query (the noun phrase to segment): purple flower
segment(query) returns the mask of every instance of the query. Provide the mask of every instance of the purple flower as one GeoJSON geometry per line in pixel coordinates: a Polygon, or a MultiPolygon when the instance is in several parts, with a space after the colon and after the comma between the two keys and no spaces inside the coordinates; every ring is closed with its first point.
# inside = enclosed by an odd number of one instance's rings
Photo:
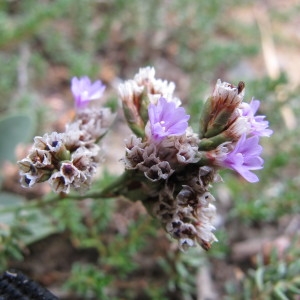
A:
{"type": "Polygon", "coordinates": [[[77,109],[81,109],[86,107],[91,100],[95,100],[100,98],[102,95],[105,89],[105,85],[103,85],[101,81],[95,81],[93,84],[91,81],[87,76],[85,76],[78,79],[77,77],[73,77],[71,81],[71,89],[75,99],[75,106],[77,109]]]}
{"type": "Polygon", "coordinates": [[[161,97],[156,104],[150,104],[148,108],[148,112],[150,124],[151,134],[154,140],[158,142],[168,136],[178,136],[184,134],[188,126],[188,122],[190,116],[186,114],[185,109],[181,107],[176,107],[176,104],[173,102],[168,102],[165,98],[161,97]]]}
{"type": "Polygon", "coordinates": [[[247,139],[245,134],[240,138],[235,147],[231,152],[227,154],[224,160],[220,162],[220,165],[236,171],[237,172],[248,181],[252,183],[259,181],[259,178],[253,173],[249,170],[257,170],[263,168],[263,159],[259,156],[262,151],[262,146],[258,145],[259,140],[259,136],[253,136],[247,139]]]}
{"type": "Polygon", "coordinates": [[[252,135],[262,136],[266,136],[268,137],[274,132],[270,129],[267,129],[269,125],[268,121],[264,120],[265,116],[262,115],[256,116],[255,115],[260,105],[260,101],[258,100],[253,100],[253,98],[250,104],[246,103],[243,103],[242,111],[242,115],[247,118],[250,125],[250,130],[252,135]]]}

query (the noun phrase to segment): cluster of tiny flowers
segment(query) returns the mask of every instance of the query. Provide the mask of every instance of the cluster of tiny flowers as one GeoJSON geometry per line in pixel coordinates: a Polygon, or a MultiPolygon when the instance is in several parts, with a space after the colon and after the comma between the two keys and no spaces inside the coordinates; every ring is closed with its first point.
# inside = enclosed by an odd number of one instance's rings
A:
{"type": "Polygon", "coordinates": [[[253,100],[249,103],[243,102],[244,92],[244,83],[240,82],[239,86],[236,87],[224,82],[218,81],[212,96],[207,102],[208,109],[212,112],[212,117],[208,122],[204,123],[207,127],[204,126],[202,146],[208,143],[210,138],[218,141],[218,146],[204,154],[210,159],[212,164],[231,169],[237,172],[248,181],[252,183],[260,181],[258,176],[250,171],[262,169],[264,161],[260,156],[262,152],[262,147],[259,143],[260,137],[268,137],[274,132],[268,128],[269,124],[262,115],[255,115],[260,105],[260,100],[253,100]],[[220,124],[220,120],[224,120],[224,114],[226,117],[228,113],[227,123],[223,121],[223,127],[215,124],[220,124]],[[224,109],[224,101],[232,107],[224,109]]]}
{"type": "MultiPolygon", "coordinates": [[[[119,86],[119,94],[126,120],[133,133],[125,142],[125,154],[122,160],[125,166],[125,172],[114,186],[109,190],[107,197],[123,196],[133,201],[141,200],[151,215],[160,221],[163,227],[170,236],[178,241],[179,248],[183,250],[199,245],[207,251],[215,240],[213,221],[216,214],[215,199],[210,193],[212,184],[221,180],[219,173],[220,168],[231,169],[251,183],[259,181],[258,177],[253,171],[263,168],[262,147],[259,143],[260,137],[268,137],[273,133],[265,116],[256,115],[261,101],[252,99],[250,103],[244,102],[245,83],[240,82],[237,86],[218,80],[212,94],[204,103],[197,133],[188,124],[190,117],[181,105],[181,101],[174,95],[175,83],[155,78],[155,70],[151,66],[139,70],[132,80],[126,81],[119,86]]],[[[98,165],[102,159],[101,149],[98,143],[110,127],[113,116],[109,108],[90,108],[90,102],[100,98],[106,87],[99,81],[92,83],[88,77],[74,78],[71,82],[71,88],[75,101],[76,118],[67,125],[64,133],[55,132],[34,138],[34,144],[27,157],[18,162],[21,178],[21,182],[24,187],[31,187],[40,182],[48,181],[55,192],[67,193],[72,189],[82,192],[89,187],[98,165]]]]}
{"type": "Polygon", "coordinates": [[[260,104],[258,100],[253,100],[250,104],[243,102],[244,92],[244,83],[240,82],[238,86],[234,86],[228,83],[218,81],[212,95],[205,103],[200,122],[199,134],[194,132],[188,125],[189,118],[179,99],[173,96],[175,84],[155,78],[155,68],[147,67],[139,70],[133,79],[121,84],[119,88],[119,95],[122,101],[126,119],[134,134],[126,142],[126,151],[123,160],[126,171],[131,173],[132,178],[139,178],[141,191],[136,192],[140,197],[152,216],[158,219],[169,234],[178,241],[180,249],[185,250],[190,247],[199,244],[207,251],[215,240],[213,221],[216,211],[213,197],[209,192],[212,183],[220,180],[218,173],[219,168],[228,168],[236,171],[250,182],[258,182],[258,177],[250,171],[262,168],[263,161],[260,156],[262,148],[258,143],[260,136],[269,136],[273,133],[268,127],[268,123],[263,116],[255,116],[260,104]]]}
{"type": "Polygon", "coordinates": [[[212,197],[207,197],[209,183],[215,179],[213,167],[206,172],[195,164],[200,160],[198,148],[199,138],[188,125],[189,116],[181,106],[178,98],[173,97],[174,84],[159,80],[154,77],[154,69],[148,67],[140,70],[134,79],[124,83],[120,89],[120,96],[123,102],[126,101],[127,107],[138,107],[144,100],[147,105],[147,119],[142,136],[138,137],[134,135],[126,142],[126,154],[123,159],[126,170],[130,170],[143,173],[145,179],[150,181],[150,192],[143,186],[149,197],[144,202],[150,213],[160,221],[168,233],[179,242],[179,248],[184,249],[190,246],[194,246],[198,243],[208,250],[210,243],[216,240],[212,230],[211,220],[215,210],[212,204],[212,197]],[[133,86],[138,86],[140,90],[132,99],[127,96],[131,93],[125,89],[131,90],[133,86]],[[157,182],[157,189],[152,187],[157,182]]]}
{"type": "Polygon", "coordinates": [[[48,181],[53,191],[57,193],[69,193],[71,188],[78,191],[83,192],[90,186],[92,178],[96,171],[98,165],[101,160],[101,148],[97,143],[106,132],[111,122],[112,114],[108,108],[94,109],[88,107],[88,103],[92,100],[98,99],[103,93],[105,87],[99,80],[92,84],[88,77],[76,78],[72,78],[71,88],[75,101],[76,116],[73,122],[66,125],[66,130],[62,133],[55,132],[34,138],[34,143],[27,157],[18,162],[21,178],[21,183],[23,187],[31,187],[40,182],[48,181]]]}
{"type": "Polygon", "coordinates": [[[213,168],[203,166],[193,172],[185,178],[188,185],[181,184],[179,192],[174,193],[176,187],[170,183],[166,184],[163,189],[159,192],[158,197],[153,204],[152,214],[161,222],[165,229],[173,238],[178,240],[180,250],[186,250],[190,247],[200,245],[207,251],[210,247],[212,242],[217,241],[216,236],[211,232],[216,228],[211,224],[216,213],[216,209],[213,203],[215,198],[207,191],[208,187],[207,184],[216,180],[216,175],[213,168]]]}

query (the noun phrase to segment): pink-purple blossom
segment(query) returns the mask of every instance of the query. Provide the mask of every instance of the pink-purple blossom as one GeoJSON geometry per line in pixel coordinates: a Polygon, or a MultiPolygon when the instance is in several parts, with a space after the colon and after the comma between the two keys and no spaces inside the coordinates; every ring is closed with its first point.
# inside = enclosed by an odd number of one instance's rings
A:
{"type": "Polygon", "coordinates": [[[100,98],[102,96],[105,89],[105,85],[99,80],[98,80],[93,83],[91,81],[87,76],[85,76],[80,78],[74,77],[72,78],[71,83],[71,90],[75,99],[75,105],[76,109],[82,109],[86,107],[89,103],[91,100],[95,100],[100,98]]]}
{"type": "Polygon", "coordinates": [[[269,122],[265,120],[265,116],[261,115],[255,116],[255,115],[258,110],[260,105],[260,101],[252,99],[251,103],[249,104],[244,102],[243,104],[242,111],[242,116],[246,117],[247,118],[250,125],[250,133],[253,135],[262,136],[266,136],[268,137],[274,132],[270,129],[268,129],[269,125],[269,122]]]}
{"type": "Polygon", "coordinates": [[[225,159],[220,162],[222,166],[236,171],[237,172],[248,181],[252,183],[259,181],[259,178],[253,173],[249,170],[257,170],[263,168],[263,159],[259,156],[262,151],[262,146],[258,145],[259,140],[259,136],[253,136],[247,139],[245,134],[241,136],[234,149],[225,156],[225,159]]]}
{"type": "Polygon", "coordinates": [[[151,132],[151,135],[154,140],[158,142],[162,140],[168,136],[179,136],[185,133],[188,126],[188,122],[190,116],[186,114],[184,107],[176,107],[176,104],[173,102],[168,102],[165,98],[161,97],[157,102],[157,104],[150,104],[148,108],[148,112],[151,132]]]}

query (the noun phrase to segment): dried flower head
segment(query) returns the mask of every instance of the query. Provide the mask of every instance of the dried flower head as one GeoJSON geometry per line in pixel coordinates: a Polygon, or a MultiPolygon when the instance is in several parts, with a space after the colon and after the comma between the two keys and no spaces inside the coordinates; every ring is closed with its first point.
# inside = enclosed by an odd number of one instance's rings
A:
{"type": "MultiPolygon", "coordinates": [[[[141,200],[151,215],[160,221],[162,226],[178,243],[180,249],[184,251],[199,244],[205,251],[217,240],[214,234],[214,218],[216,214],[215,200],[210,191],[212,184],[222,180],[218,172],[222,168],[232,169],[250,182],[258,182],[258,177],[251,171],[263,168],[263,160],[260,156],[262,151],[259,141],[260,136],[270,136],[272,133],[264,116],[255,116],[260,104],[258,100],[252,100],[250,104],[243,103],[245,84],[241,81],[237,86],[218,80],[213,92],[206,102],[201,116],[199,134],[195,132],[187,125],[190,117],[181,105],[181,101],[174,96],[175,83],[155,78],[155,68],[148,67],[140,69],[134,78],[120,85],[119,92],[127,122],[134,133],[125,143],[125,155],[123,159],[125,171],[114,187],[105,189],[110,197],[122,195],[134,201],[141,200]]],[[[34,145],[28,156],[18,162],[23,186],[30,187],[42,181],[48,181],[55,192],[67,193],[73,189],[81,192],[90,186],[94,174],[102,158],[101,149],[96,143],[103,137],[111,123],[112,115],[109,109],[93,109],[86,107],[89,102],[102,95],[104,88],[101,82],[91,83],[87,77],[72,79],[72,88],[76,101],[77,113],[74,121],[66,126],[65,132],[61,133],[54,132],[34,139],[34,145]]]]}
{"type": "Polygon", "coordinates": [[[126,153],[123,159],[127,172],[135,171],[139,184],[131,184],[135,187],[139,185],[142,190],[133,194],[140,195],[143,202],[153,216],[159,219],[166,231],[174,238],[178,240],[180,249],[185,250],[189,247],[199,244],[205,249],[209,249],[211,243],[216,240],[212,232],[214,228],[212,221],[215,209],[212,203],[213,198],[208,192],[209,185],[216,179],[213,167],[204,168],[197,164],[201,159],[201,154],[198,149],[199,145],[199,136],[187,125],[190,116],[186,114],[185,110],[173,96],[174,86],[165,81],[154,79],[155,72],[153,68],[144,68],[134,78],[132,86],[143,86],[143,93],[139,96],[140,91],[136,90],[134,101],[140,104],[145,94],[148,114],[147,122],[142,129],[146,134],[140,137],[132,136],[126,143],[126,153]]]}
{"type": "Polygon", "coordinates": [[[77,137],[81,136],[80,132],[69,131],[59,134],[56,132],[46,134],[42,137],[35,137],[35,142],[27,157],[18,162],[21,178],[21,183],[23,187],[32,187],[34,184],[48,180],[54,192],[63,192],[68,193],[71,187],[76,190],[83,191],[90,185],[91,178],[94,174],[99,161],[100,149],[97,144],[87,143],[84,147],[82,142],[73,139],[73,134],[77,137]]]}
{"type": "Polygon", "coordinates": [[[113,122],[115,118],[115,114],[113,114],[109,108],[94,109],[90,108],[86,108],[78,112],[75,119],[72,123],[66,125],[66,131],[69,132],[81,133],[76,139],[83,142],[94,141],[99,141],[107,132],[113,122]]]}
{"type": "Polygon", "coordinates": [[[92,84],[88,77],[72,78],[72,89],[76,102],[77,113],[75,119],[72,123],[66,125],[66,130],[62,133],[55,132],[34,138],[34,144],[27,157],[18,162],[21,178],[21,184],[25,187],[30,187],[40,182],[48,181],[54,191],[58,193],[62,192],[67,193],[72,189],[83,192],[90,186],[92,178],[101,159],[101,149],[97,144],[107,131],[112,122],[113,116],[109,108],[94,109],[86,107],[89,101],[99,98],[102,94],[105,88],[99,80],[92,84]]]}
{"type": "Polygon", "coordinates": [[[129,197],[142,200],[151,215],[158,219],[167,232],[174,238],[178,240],[179,248],[185,250],[198,244],[207,251],[216,238],[213,233],[214,229],[213,220],[216,213],[216,209],[213,203],[214,199],[209,190],[214,182],[222,180],[218,172],[221,167],[234,170],[250,182],[257,182],[258,178],[252,171],[262,168],[263,161],[260,155],[263,148],[258,144],[260,135],[269,135],[268,125],[263,116],[255,116],[257,109],[257,101],[246,105],[243,101],[245,85],[242,81],[237,86],[218,80],[212,95],[205,103],[200,122],[200,136],[188,127],[189,116],[176,100],[173,95],[175,85],[156,79],[154,69],[148,67],[140,70],[133,80],[128,81],[121,86],[121,99],[132,106],[131,113],[141,122],[136,124],[143,134],[131,137],[126,143],[126,152],[123,160],[129,180],[127,193],[129,197]],[[143,114],[147,107],[148,117],[143,114]]]}
{"type": "MultiPolygon", "coordinates": [[[[212,203],[214,200],[213,196],[207,191],[205,185],[195,185],[191,180],[189,185],[183,185],[177,196],[174,190],[166,186],[161,191],[158,198],[158,201],[153,204],[152,214],[160,221],[166,230],[173,238],[178,240],[180,250],[186,250],[190,247],[196,246],[197,244],[201,245],[204,249],[208,250],[213,242],[217,240],[212,231],[215,229],[212,223],[216,213],[215,207],[212,203]]],[[[203,179],[205,181],[204,176],[203,179]]]]}

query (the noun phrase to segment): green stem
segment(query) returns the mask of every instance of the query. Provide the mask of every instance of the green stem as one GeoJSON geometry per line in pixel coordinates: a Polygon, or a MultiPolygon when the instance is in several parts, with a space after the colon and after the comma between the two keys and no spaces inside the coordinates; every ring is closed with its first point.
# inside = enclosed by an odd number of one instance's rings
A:
{"type": "Polygon", "coordinates": [[[119,196],[126,195],[125,191],[129,182],[134,178],[130,172],[125,172],[114,181],[107,185],[106,187],[99,191],[92,191],[83,195],[75,194],[66,194],[62,193],[58,195],[53,195],[46,197],[43,199],[29,201],[23,204],[11,206],[0,208],[0,214],[17,211],[23,209],[30,209],[42,207],[49,205],[52,205],[58,202],[68,199],[80,200],[88,198],[99,199],[99,198],[103,199],[114,198],[119,196]]]}

